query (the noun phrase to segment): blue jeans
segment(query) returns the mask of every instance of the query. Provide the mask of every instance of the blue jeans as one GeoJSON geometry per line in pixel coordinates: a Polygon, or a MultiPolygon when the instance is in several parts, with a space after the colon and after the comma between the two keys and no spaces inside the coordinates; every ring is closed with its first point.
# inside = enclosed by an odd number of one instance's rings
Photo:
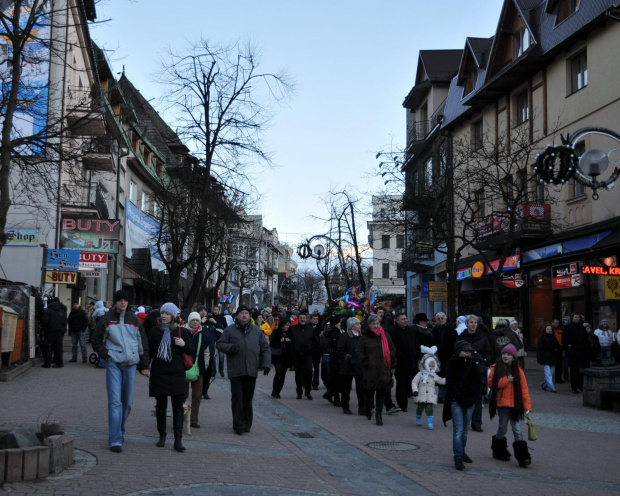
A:
{"type": "Polygon", "coordinates": [[[549,365],[544,365],[544,372],[545,376],[541,384],[544,387],[551,391],[556,391],[553,381],[555,370],[555,366],[549,365]]]}
{"type": "Polygon", "coordinates": [[[79,340],[83,362],[86,362],[87,358],[86,339],[86,331],[70,331],[72,346],[72,359],[77,360],[77,345],[79,340]]]}
{"type": "Polygon", "coordinates": [[[523,439],[520,420],[515,420],[511,418],[511,415],[513,408],[507,407],[498,407],[497,410],[499,421],[498,429],[496,435],[496,439],[502,439],[506,436],[507,430],[508,422],[510,422],[514,437],[514,441],[522,441],[523,439]]]}
{"type": "Polygon", "coordinates": [[[466,448],[468,430],[471,420],[474,408],[474,405],[468,407],[463,406],[456,402],[451,402],[451,409],[453,425],[453,451],[454,459],[462,458],[466,448]]]}
{"type": "Polygon", "coordinates": [[[110,446],[122,446],[123,442],[123,436],[125,432],[125,423],[130,414],[133,400],[136,365],[119,365],[110,360],[106,364],[106,384],[108,399],[109,435],[109,442],[110,446]]]}

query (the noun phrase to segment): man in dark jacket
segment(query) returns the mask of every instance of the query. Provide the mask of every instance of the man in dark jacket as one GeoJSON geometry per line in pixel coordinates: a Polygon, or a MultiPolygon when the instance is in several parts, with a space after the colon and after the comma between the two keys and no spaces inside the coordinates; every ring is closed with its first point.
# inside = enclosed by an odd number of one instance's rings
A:
{"type": "Polygon", "coordinates": [[[411,393],[411,383],[417,371],[420,354],[420,346],[417,335],[413,327],[408,325],[408,319],[405,313],[400,313],[395,316],[395,325],[389,332],[395,347],[397,355],[395,372],[396,386],[396,391],[395,393],[396,401],[401,411],[407,412],[408,404],[408,397],[411,393]]]}
{"type": "Polygon", "coordinates": [[[106,384],[108,400],[109,442],[111,451],[119,454],[122,450],[126,421],[131,411],[136,370],[146,377],[150,377],[148,343],[146,335],[137,316],[132,312],[127,310],[129,303],[129,297],[127,292],[123,290],[117,290],[114,296],[114,307],[99,319],[92,341],[93,350],[106,362],[106,384]]]}
{"type": "MultiPolygon", "coordinates": [[[[435,318],[437,324],[432,331],[434,344],[437,348],[437,354],[440,364],[440,369],[437,374],[441,377],[445,377],[445,373],[447,362],[451,358],[457,338],[457,333],[454,326],[447,322],[447,315],[443,312],[437,312],[435,318]]],[[[445,398],[446,389],[446,385],[439,385],[439,390],[438,399],[439,403],[443,403],[445,398]]]]}
{"type": "Polygon", "coordinates": [[[295,370],[295,376],[297,399],[301,399],[303,392],[309,401],[313,399],[311,394],[312,378],[312,344],[314,340],[314,332],[311,326],[307,322],[307,311],[300,311],[298,318],[298,324],[291,327],[289,333],[291,335],[293,359],[295,370]]]}
{"type": "Polygon", "coordinates": [[[446,372],[446,397],[443,412],[444,426],[448,420],[453,420],[453,454],[456,470],[464,470],[463,462],[468,463],[473,462],[465,452],[468,428],[472,415],[475,403],[479,395],[479,374],[477,370],[477,365],[472,359],[472,355],[475,351],[472,345],[466,341],[460,340],[455,343],[453,358],[447,363],[446,372]]]}
{"type": "Polygon", "coordinates": [[[318,313],[315,313],[310,316],[310,321],[309,326],[313,329],[312,350],[311,349],[313,373],[312,376],[312,390],[318,390],[319,386],[320,369],[322,354],[319,340],[322,330],[319,324],[319,319],[320,317],[318,313]]]}
{"type": "Polygon", "coordinates": [[[320,339],[322,345],[323,353],[328,355],[328,380],[326,384],[327,390],[322,397],[336,406],[341,406],[340,397],[339,368],[339,361],[337,348],[339,339],[342,333],[341,329],[340,318],[333,315],[329,320],[326,328],[322,333],[320,339]]]}
{"type": "Polygon", "coordinates": [[[44,363],[42,367],[46,368],[50,368],[52,361],[54,362],[53,368],[60,368],[64,366],[63,359],[63,337],[67,327],[67,307],[56,297],[52,297],[44,312],[42,323],[46,344],[44,355],[44,363]]]}
{"type": "Polygon", "coordinates": [[[69,362],[77,362],[77,345],[79,340],[83,363],[87,363],[86,333],[89,323],[88,317],[85,310],[81,308],[78,302],[73,302],[72,309],[68,317],[68,325],[72,343],[72,358],[69,362]]]}
{"type": "Polygon", "coordinates": [[[472,354],[472,361],[477,364],[477,368],[480,380],[478,396],[472,417],[471,429],[477,432],[483,432],[482,425],[482,397],[486,387],[487,377],[487,369],[492,363],[493,355],[488,336],[488,331],[480,321],[478,317],[474,315],[468,315],[466,322],[467,329],[459,336],[458,340],[463,340],[471,344],[474,350],[472,354]],[[484,328],[487,332],[482,332],[484,328]]]}
{"type": "Polygon", "coordinates": [[[236,434],[240,435],[250,432],[253,419],[253,410],[252,403],[258,370],[262,369],[265,376],[270,372],[271,354],[269,343],[262,330],[250,322],[250,311],[248,307],[241,305],[237,312],[235,323],[224,330],[222,335],[216,346],[219,351],[227,355],[227,371],[231,386],[231,400],[233,420],[233,428],[236,434]]]}
{"type": "Polygon", "coordinates": [[[581,369],[589,366],[589,353],[588,334],[583,324],[583,320],[579,314],[572,314],[572,322],[565,326],[562,338],[564,348],[565,348],[569,363],[571,388],[573,393],[577,394],[582,390],[584,377],[582,373],[580,373],[581,369]]]}

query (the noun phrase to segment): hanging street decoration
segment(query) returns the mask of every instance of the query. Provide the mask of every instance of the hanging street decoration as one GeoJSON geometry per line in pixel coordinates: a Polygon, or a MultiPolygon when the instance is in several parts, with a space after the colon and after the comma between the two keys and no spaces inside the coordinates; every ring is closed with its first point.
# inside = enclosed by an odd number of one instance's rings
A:
{"type": "Polygon", "coordinates": [[[541,183],[557,184],[561,184],[565,183],[574,176],[579,164],[579,160],[575,153],[573,145],[571,144],[568,137],[561,136],[562,144],[558,146],[548,144],[545,150],[541,153],[536,155],[536,161],[534,167],[534,171],[539,175],[541,183]]]}

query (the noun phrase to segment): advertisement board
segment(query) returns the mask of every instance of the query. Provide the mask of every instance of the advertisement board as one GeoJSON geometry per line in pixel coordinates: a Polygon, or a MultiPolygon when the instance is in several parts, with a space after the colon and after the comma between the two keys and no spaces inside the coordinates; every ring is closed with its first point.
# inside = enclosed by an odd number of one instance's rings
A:
{"type": "Polygon", "coordinates": [[[438,302],[445,302],[448,300],[447,296],[447,282],[443,281],[429,281],[429,301],[438,302]]]}
{"type": "Polygon", "coordinates": [[[605,276],[605,299],[609,300],[614,299],[620,299],[620,277],[610,276],[605,276]]]}
{"type": "Polygon", "coordinates": [[[46,269],[51,270],[56,270],[75,271],[79,270],[80,252],[75,250],[55,249],[48,249],[47,252],[46,265],[46,269]]]}
{"type": "Polygon", "coordinates": [[[45,276],[45,283],[54,284],[77,284],[79,276],[79,272],[75,271],[51,271],[47,270],[45,276]]]}
{"type": "Polygon", "coordinates": [[[38,229],[18,228],[9,228],[4,231],[7,236],[7,241],[6,246],[35,247],[39,245],[38,234],[38,229]]]}
{"type": "Polygon", "coordinates": [[[108,261],[108,253],[98,253],[80,252],[79,261],[79,267],[92,269],[93,268],[106,268],[108,261]]]}
{"type": "Polygon", "coordinates": [[[582,279],[579,268],[579,262],[571,262],[569,263],[553,266],[552,267],[552,290],[561,289],[581,286],[582,279]]]}
{"type": "Polygon", "coordinates": [[[63,218],[62,223],[60,244],[62,248],[86,252],[109,253],[117,254],[119,250],[120,220],[81,218],[63,218]]]}
{"type": "Polygon", "coordinates": [[[155,246],[155,241],[158,235],[160,227],[159,223],[138,208],[130,201],[126,199],[126,210],[125,248],[128,256],[130,256],[133,248],[149,248],[151,256],[151,264],[153,269],[164,271],[166,268],[155,246]]]}

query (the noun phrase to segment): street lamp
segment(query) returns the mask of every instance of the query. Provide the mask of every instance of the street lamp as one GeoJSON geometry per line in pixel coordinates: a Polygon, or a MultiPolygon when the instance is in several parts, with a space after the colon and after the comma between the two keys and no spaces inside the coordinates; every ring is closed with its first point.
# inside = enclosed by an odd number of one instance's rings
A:
{"type": "Polygon", "coordinates": [[[241,261],[234,264],[229,269],[231,273],[236,270],[238,278],[239,284],[239,303],[242,304],[243,290],[245,286],[250,282],[257,277],[258,272],[254,266],[252,266],[250,262],[245,261],[241,261]]]}

